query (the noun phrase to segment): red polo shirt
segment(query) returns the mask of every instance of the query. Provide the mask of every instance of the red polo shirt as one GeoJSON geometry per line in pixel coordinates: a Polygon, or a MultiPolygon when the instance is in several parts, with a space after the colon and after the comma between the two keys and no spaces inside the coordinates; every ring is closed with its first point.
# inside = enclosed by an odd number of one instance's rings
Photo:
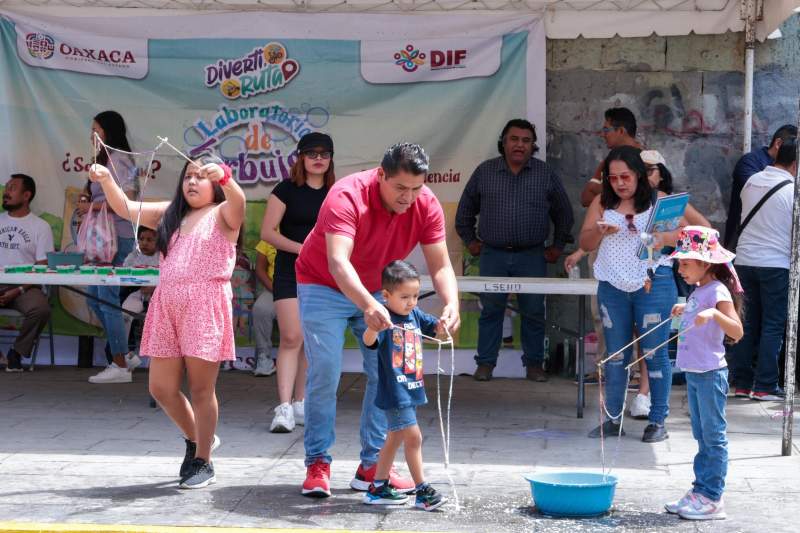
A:
{"type": "Polygon", "coordinates": [[[443,210],[438,200],[427,186],[423,186],[418,198],[407,211],[401,214],[390,213],[382,204],[379,193],[378,168],[348,176],[336,182],[329,192],[322,206],[315,226],[304,242],[295,266],[298,283],[325,285],[340,290],[329,271],[325,235],[329,233],[348,237],[355,242],[350,260],[367,290],[374,293],[381,288],[381,273],[385,266],[393,260],[406,258],[418,243],[426,245],[445,241],[445,224],[443,210]]]}

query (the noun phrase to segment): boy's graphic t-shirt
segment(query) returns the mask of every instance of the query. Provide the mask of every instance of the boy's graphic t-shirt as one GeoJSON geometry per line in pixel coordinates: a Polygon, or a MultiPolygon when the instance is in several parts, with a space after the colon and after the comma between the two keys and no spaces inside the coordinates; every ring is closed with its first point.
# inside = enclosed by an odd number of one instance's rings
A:
{"type": "Polygon", "coordinates": [[[420,333],[432,337],[436,334],[437,318],[416,308],[407,317],[389,312],[393,324],[405,329],[390,329],[380,332],[373,348],[377,348],[379,363],[379,379],[378,390],[375,402],[376,406],[382,409],[402,408],[421,405],[427,403],[424,387],[422,341],[420,333]]]}
{"type": "MultiPolygon", "coordinates": [[[[688,372],[703,372],[720,369],[726,367],[724,340],[725,336],[724,331],[713,319],[703,326],[697,326],[679,335],[676,366],[688,372]]],[[[725,285],[715,280],[707,284],[696,288],[688,298],[681,322],[681,331],[691,326],[699,313],[707,309],[715,308],[719,302],[733,302],[731,294],[725,285]]]]}

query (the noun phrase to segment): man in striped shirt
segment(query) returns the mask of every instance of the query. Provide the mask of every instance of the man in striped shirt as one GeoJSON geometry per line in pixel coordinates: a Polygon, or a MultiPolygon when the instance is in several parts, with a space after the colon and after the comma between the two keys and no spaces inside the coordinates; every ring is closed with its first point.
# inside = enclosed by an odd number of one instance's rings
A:
{"type": "MultiPolygon", "coordinates": [[[[472,255],[480,255],[480,275],[506,277],[546,277],[546,262],[554,263],[561,254],[574,222],[573,212],[569,200],[561,182],[546,163],[532,157],[536,149],[536,134],[534,126],[528,120],[514,119],[506,124],[498,141],[501,156],[483,162],[474,171],[460,199],[455,222],[456,230],[472,255]],[[545,242],[549,237],[551,220],[554,227],[552,243],[545,248],[545,242]]],[[[517,294],[521,323],[522,360],[526,368],[527,379],[546,382],[547,377],[542,367],[544,356],[544,295],[517,294]]],[[[508,294],[484,293],[481,297],[482,310],[479,321],[476,380],[489,381],[496,363],[502,336],[502,324],[508,294]]]]}

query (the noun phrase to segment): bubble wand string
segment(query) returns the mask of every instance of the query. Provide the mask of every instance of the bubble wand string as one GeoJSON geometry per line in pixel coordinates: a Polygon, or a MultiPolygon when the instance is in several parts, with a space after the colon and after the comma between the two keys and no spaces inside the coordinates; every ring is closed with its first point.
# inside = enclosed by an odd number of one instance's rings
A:
{"type": "Polygon", "coordinates": [[[163,137],[157,136],[157,138],[161,143],[166,145],[186,160],[189,164],[197,164],[193,160],[188,157],[185,153],[170,143],[167,137],[163,137]]]}
{"type": "MultiPolygon", "coordinates": [[[[110,150],[129,155],[145,155],[149,154],[149,159],[147,167],[145,171],[144,182],[139,190],[139,207],[137,213],[136,221],[134,223],[127,201],[125,205],[128,218],[132,226],[134,235],[134,247],[137,252],[141,253],[137,237],[141,221],[141,216],[144,194],[148,180],[152,174],[152,169],[155,156],[158,151],[165,142],[160,142],[152,151],[140,152],[130,152],[107,146],[95,131],[93,138],[96,147],[98,142],[108,154],[108,161],[111,167],[112,177],[117,185],[121,187],[113,158],[111,156],[110,150]]],[[[96,165],[96,150],[94,150],[95,157],[92,157],[96,165]]]]}

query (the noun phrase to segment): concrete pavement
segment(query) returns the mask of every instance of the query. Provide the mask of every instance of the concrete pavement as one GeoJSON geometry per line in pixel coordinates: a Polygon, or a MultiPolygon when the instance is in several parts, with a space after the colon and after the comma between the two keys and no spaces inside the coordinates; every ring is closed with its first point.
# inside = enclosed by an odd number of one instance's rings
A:
{"type": "MultiPolygon", "coordinates": [[[[586,419],[575,418],[575,385],[559,377],[542,384],[507,378],[479,384],[467,377],[456,378],[452,417],[451,468],[463,508],[428,513],[410,508],[388,509],[366,506],[348,484],[356,468],[359,450],[358,423],[364,380],[360,374],[344,374],[342,379],[332,473],[333,497],[322,501],[303,498],[298,492],[304,476],[302,429],[283,435],[269,434],[268,428],[276,398],[275,377],[257,378],[242,372],[222,372],[219,383],[221,447],[214,456],[218,483],[202,491],[177,490],[176,476],[184,448],[180,436],[161,410],[149,408],[145,372],[137,372],[133,384],[95,386],[85,382],[91,371],[44,367],[31,374],[0,374],[0,532],[10,520],[18,523],[99,524],[370,530],[459,531],[656,531],[797,531],[795,518],[800,512],[800,457],[780,457],[780,420],[770,418],[781,406],[732,398],[729,403],[730,461],[726,499],[728,521],[702,524],[686,522],[663,512],[663,503],[680,495],[690,487],[695,443],[691,436],[683,386],[673,389],[668,441],[652,445],[639,442],[645,422],[631,420],[617,449],[616,440],[606,441],[607,459],[620,479],[612,512],[599,518],[578,520],[546,518],[534,511],[524,473],[569,470],[600,471],[600,443],[584,436],[597,422],[597,387],[588,387],[586,419]]],[[[428,479],[449,494],[435,402],[435,375],[425,378],[430,404],[419,411],[428,479]]]]}

